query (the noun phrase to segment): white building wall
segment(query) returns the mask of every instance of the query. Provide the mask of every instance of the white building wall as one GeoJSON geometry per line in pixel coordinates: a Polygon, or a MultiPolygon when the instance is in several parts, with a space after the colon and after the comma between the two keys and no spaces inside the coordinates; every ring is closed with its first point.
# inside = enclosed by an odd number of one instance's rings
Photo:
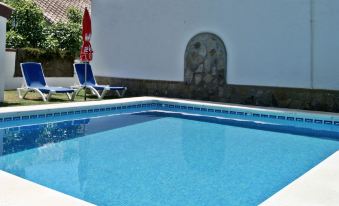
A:
{"type": "Polygon", "coordinates": [[[336,23],[339,8],[336,0],[312,0],[317,2],[315,6],[319,7],[315,12],[319,22],[313,29],[317,30],[315,40],[313,56],[316,56],[315,61],[311,59],[312,48],[311,23],[311,0],[201,0],[114,0],[97,0],[92,2],[93,36],[92,42],[95,53],[93,63],[95,73],[100,76],[178,81],[183,81],[184,75],[184,56],[187,43],[195,35],[202,32],[211,32],[219,36],[224,42],[228,53],[227,80],[229,84],[306,88],[316,88],[335,89],[335,76],[339,76],[339,70],[334,69],[339,66],[339,58],[335,58],[335,53],[329,54],[329,51],[337,51],[339,42],[339,27],[336,23]],[[322,14],[323,7],[334,10],[326,14],[322,14]],[[331,43],[338,39],[336,44],[331,43]],[[329,30],[334,34],[328,34],[329,30]]]}
{"type": "Polygon", "coordinates": [[[310,38],[309,34],[310,28],[309,22],[310,12],[308,4],[310,0],[256,0],[258,1],[248,0],[234,1],[228,1],[223,7],[228,9],[228,15],[222,17],[223,14],[220,10],[219,17],[222,23],[224,20],[226,23],[220,26],[226,36],[229,36],[229,46],[226,41],[225,43],[229,53],[228,75],[227,82],[231,84],[285,87],[307,88],[311,86],[309,69],[310,67],[310,38]]]}
{"type": "Polygon", "coordinates": [[[3,76],[4,70],[5,52],[6,36],[6,25],[7,19],[4,18],[0,16],[0,102],[3,102],[4,100],[4,74],[3,76]]]}
{"type": "Polygon", "coordinates": [[[5,90],[14,89],[18,88],[18,87],[22,82],[22,78],[18,79],[14,78],[15,67],[16,53],[17,52],[11,51],[6,51],[5,54],[4,68],[3,77],[4,75],[5,90]],[[16,85],[15,86],[15,87],[12,86],[16,85]]]}
{"type": "Polygon", "coordinates": [[[314,62],[314,88],[319,89],[339,89],[339,0],[314,0],[314,53],[313,58],[314,62]]]}

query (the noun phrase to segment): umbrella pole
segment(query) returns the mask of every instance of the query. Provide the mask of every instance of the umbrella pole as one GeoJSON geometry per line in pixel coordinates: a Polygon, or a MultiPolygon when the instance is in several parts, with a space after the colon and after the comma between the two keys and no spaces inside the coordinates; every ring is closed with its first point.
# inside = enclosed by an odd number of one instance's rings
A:
{"type": "Polygon", "coordinates": [[[85,91],[84,97],[84,101],[87,101],[87,62],[85,62],[85,86],[84,93],[85,91]]]}

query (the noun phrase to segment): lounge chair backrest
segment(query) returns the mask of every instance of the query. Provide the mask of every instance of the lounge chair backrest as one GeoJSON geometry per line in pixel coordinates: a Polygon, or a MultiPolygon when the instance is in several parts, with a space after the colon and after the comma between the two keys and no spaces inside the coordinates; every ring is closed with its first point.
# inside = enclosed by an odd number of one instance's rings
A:
{"type": "Polygon", "coordinates": [[[78,79],[81,85],[85,85],[85,72],[87,66],[87,82],[86,80],[87,85],[96,85],[96,81],[90,64],[84,65],[87,63],[78,63],[74,64],[74,67],[78,77],[78,79]]]}
{"type": "Polygon", "coordinates": [[[25,63],[21,63],[21,70],[25,81],[27,86],[32,87],[43,87],[47,86],[42,68],[42,65],[39,63],[32,62],[29,62],[25,63]]]}

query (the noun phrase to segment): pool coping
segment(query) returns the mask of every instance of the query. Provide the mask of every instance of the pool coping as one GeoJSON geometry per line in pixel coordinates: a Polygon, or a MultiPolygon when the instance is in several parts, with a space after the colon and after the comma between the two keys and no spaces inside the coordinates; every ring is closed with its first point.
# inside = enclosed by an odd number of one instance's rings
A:
{"type": "Polygon", "coordinates": [[[135,98],[130,98],[90,102],[75,102],[60,104],[40,105],[16,107],[12,107],[0,108],[0,122],[13,121],[51,117],[63,116],[72,114],[89,113],[113,110],[124,110],[134,108],[149,107],[156,107],[159,109],[181,109],[182,111],[187,110],[197,110],[214,115],[218,113],[251,117],[266,119],[286,120],[286,122],[293,122],[322,125],[334,125],[339,127],[339,114],[335,113],[306,111],[290,109],[286,109],[270,108],[229,104],[187,100],[163,98],[157,97],[133,97],[135,98]]]}
{"type": "Polygon", "coordinates": [[[81,206],[93,206],[95,205],[51,189],[8,173],[0,170],[0,205],[13,206],[23,206],[21,205],[30,206],[60,206],[64,205],[81,206]]]}
{"type": "Polygon", "coordinates": [[[182,99],[159,97],[144,96],[142,97],[135,97],[116,99],[98,101],[78,102],[73,102],[53,104],[36,105],[22,106],[4,107],[0,107],[0,113],[12,113],[33,111],[40,110],[51,110],[68,108],[72,108],[75,106],[79,107],[92,106],[99,106],[111,104],[124,103],[138,102],[143,101],[167,101],[175,103],[192,104],[203,104],[207,106],[218,107],[224,107],[244,109],[253,109],[261,111],[276,112],[299,113],[311,114],[318,115],[326,115],[334,116],[339,118],[339,113],[326,112],[322,111],[301,110],[297,109],[281,108],[270,107],[254,106],[245,105],[229,103],[215,102],[196,100],[182,99]]]}
{"type": "MultiPolygon", "coordinates": [[[[319,201],[325,201],[325,205],[333,205],[331,200],[339,202],[339,190],[334,186],[339,184],[339,175],[334,175],[335,173],[339,174],[339,151],[338,151],[296,180],[262,203],[263,206],[278,205],[317,205],[311,203],[319,203],[319,201]]],[[[40,112],[45,113],[51,111],[60,110],[79,109],[89,107],[102,107],[114,104],[138,103],[141,104],[147,102],[161,102],[160,106],[165,106],[172,103],[176,104],[192,106],[196,105],[207,108],[215,108],[214,112],[222,108],[232,109],[236,111],[244,109],[248,111],[257,111],[265,113],[280,113],[286,115],[294,115],[305,114],[311,116],[321,116],[330,120],[334,119],[339,120],[339,114],[335,113],[289,109],[271,108],[252,106],[248,106],[233,104],[218,103],[201,101],[152,97],[135,97],[128,98],[109,100],[85,102],[73,102],[61,104],[36,105],[30,106],[0,108],[0,117],[5,115],[16,116],[32,112],[40,112]]],[[[0,203],[7,201],[12,201],[9,205],[21,205],[23,199],[25,199],[25,205],[29,205],[29,201],[39,200],[39,205],[51,205],[51,203],[60,203],[58,205],[62,205],[60,201],[71,201],[69,205],[73,205],[78,206],[82,205],[86,206],[91,204],[39,185],[7,173],[0,170],[0,183],[5,182],[8,184],[0,184],[0,194],[5,194],[5,197],[0,196],[0,203]],[[15,188],[9,190],[9,186],[15,188]],[[12,199],[5,198],[10,196],[12,199]],[[19,196],[22,198],[17,198],[19,196]]]]}
{"type": "Polygon", "coordinates": [[[325,206],[334,206],[339,204],[339,151],[338,151],[307,172],[299,178],[288,185],[265,201],[259,206],[281,206],[285,205],[292,206],[314,206],[318,205],[325,206]]]}

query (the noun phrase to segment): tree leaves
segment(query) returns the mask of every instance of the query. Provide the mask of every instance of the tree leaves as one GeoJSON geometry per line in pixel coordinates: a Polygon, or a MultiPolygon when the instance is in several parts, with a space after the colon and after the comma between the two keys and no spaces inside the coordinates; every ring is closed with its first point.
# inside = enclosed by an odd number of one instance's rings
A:
{"type": "Polygon", "coordinates": [[[71,53],[74,55],[78,54],[81,46],[81,22],[82,16],[80,11],[75,8],[70,8],[68,11],[68,21],[66,22],[51,23],[47,22],[41,9],[31,0],[0,0],[15,8],[15,11],[9,20],[7,26],[8,31],[7,34],[7,48],[22,48],[27,47],[36,48],[53,51],[66,51],[71,53]]]}

